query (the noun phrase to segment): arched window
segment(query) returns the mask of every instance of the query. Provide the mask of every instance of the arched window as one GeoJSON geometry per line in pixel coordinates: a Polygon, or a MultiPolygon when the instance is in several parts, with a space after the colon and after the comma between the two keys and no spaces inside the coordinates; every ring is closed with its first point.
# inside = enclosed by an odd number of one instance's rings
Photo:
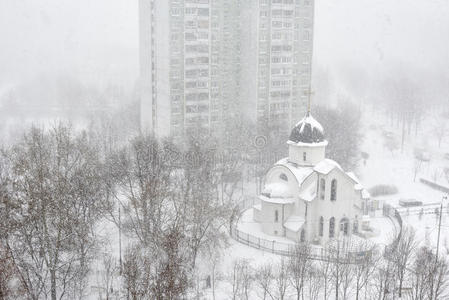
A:
{"type": "Polygon", "coordinates": [[[345,236],[349,235],[349,220],[347,218],[343,218],[342,220],[341,218],[340,225],[340,230],[345,236]]]}
{"type": "Polygon", "coordinates": [[[305,229],[302,229],[301,231],[300,238],[300,242],[305,242],[305,229]]]}
{"type": "Polygon", "coordinates": [[[282,173],[281,173],[279,177],[281,180],[288,181],[288,178],[286,174],[282,173]]]}
{"type": "Polygon", "coordinates": [[[332,217],[329,222],[329,238],[333,238],[335,235],[335,219],[336,218],[332,217]]]}
{"type": "Polygon", "coordinates": [[[321,215],[319,222],[319,236],[321,237],[323,236],[324,226],[324,219],[321,215]]]}
{"type": "Polygon", "coordinates": [[[322,200],[326,199],[325,198],[326,182],[324,178],[323,177],[320,181],[320,199],[322,200]]]}
{"type": "Polygon", "coordinates": [[[337,180],[335,179],[333,179],[331,185],[331,201],[336,201],[337,199],[337,180]]]}
{"type": "Polygon", "coordinates": [[[353,231],[354,233],[358,233],[358,226],[359,228],[358,223],[358,217],[356,214],[355,219],[355,220],[353,224],[353,231]]]}
{"type": "Polygon", "coordinates": [[[278,210],[275,210],[275,222],[278,222],[279,220],[279,214],[278,210]]]}

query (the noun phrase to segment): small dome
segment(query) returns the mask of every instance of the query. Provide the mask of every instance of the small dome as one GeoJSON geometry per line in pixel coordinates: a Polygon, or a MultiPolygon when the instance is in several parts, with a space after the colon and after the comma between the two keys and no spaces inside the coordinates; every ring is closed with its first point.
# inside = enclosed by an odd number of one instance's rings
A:
{"type": "Polygon", "coordinates": [[[324,130],[320,123],[314,119],[310,113],[306,113],[308,114],[298,123],[296,125],[291,132],[289,140],[294,143],[319,143],[324,141],[324,130]]]}

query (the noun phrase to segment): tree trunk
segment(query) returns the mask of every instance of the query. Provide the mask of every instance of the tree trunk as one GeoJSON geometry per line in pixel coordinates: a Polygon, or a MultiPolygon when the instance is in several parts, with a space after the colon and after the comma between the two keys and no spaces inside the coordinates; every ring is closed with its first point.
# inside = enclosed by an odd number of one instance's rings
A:
{"type": "Polygon", "coordinates": [[[51,299],[53,300],[57,300],[56,289],[57,288],[56,283],[56,272],[53,268],[51,271],[50,269],[51,285],[51,299]]]}

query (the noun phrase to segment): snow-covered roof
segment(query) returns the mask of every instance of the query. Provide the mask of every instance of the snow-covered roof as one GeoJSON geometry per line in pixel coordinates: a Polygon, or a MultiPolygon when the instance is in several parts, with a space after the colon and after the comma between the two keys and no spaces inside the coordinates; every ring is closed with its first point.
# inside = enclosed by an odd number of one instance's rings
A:
{"type": "Polygon", "coordinates": [[[316,143],[312,143],[296,142],[296,143],[289,140],[288,142],[287,140],[287,144],[291,145],[295,145],[297,146],[313,148],[314,147],[324,147],[328,145],[328,141],[325,140],[321,142],[316,143]]]}
{"type": "Polygon", "coordinates": [[[305,222],[305,221],[302,217],[298,216],[290,216],[286,221],[284,224],[284,227],[289,230],[293,232],[298,232],[303,226],[305,222]]]}
{"type": "Polygon", "coordinates": [[[268,203],[277,204],[292,204],[296,201],[295,200],[294,198],[274,198],[268,197],[264,195],[260,195],[259,198],[260,200],[268,203]]]}
{"type": "Polygon", "coordinates": [[[319,173],[327,175],[328,174],[334,169],[337,168],[341,170],[342,170],[341,166],[338,163],[333,160],[329,159],[325,159],[320,162],[314,167],[314,171],[315,171],[319,173]]]}
{"type": "Polygon", "coordinates": [[[369,193],[360,182],[360,181],[356,175],[352,172],[348,172],[346,173],[356,184],[355,183],[354,188],[356,191],[360,191],[362,199],[370,199],[371,195],[369,193]]]}
{"type": "Polygon", "coordinates": [[[358,178],[355,174],[356,173],[350,172],[345,173],[355,182],[358,184],[360,184],[360,182],[358,178]]]}
{"type": "Polygon", "coordinates": [[[288,158],[284,158],[277,162],[275,165],[287,167],[295,177],[297,181],[299,186],[301,186],[304,181],[313,173],[313,169],[312,167],[308,167],[298,166],[295,164],[288,161],[288,158]]]}
{"type": "Polygon", "coordinates": [[[268,194],[270,198],[293,198],[293,196],[287,184],[279,182],[275,182],[269,184],[265,186],[262,192],[264,194],[268,194]]]}
{"type": "Polygon", "coordinates": [[[304,200],[305,201],[309,202],[313,201],[316,197],[317,191],[317,187],[316,182],[313,182],[303,190],[300,194],[300,198],[304,200]]]}
{"type": "Polygon", "coordinates": [[[296,125],[291,132],[289,140],[294,143],[319,143],[324,141],[324,130],[321,124],[313,118],[313,116],[308,112],[304,118],[299,122],[296,125]]]}

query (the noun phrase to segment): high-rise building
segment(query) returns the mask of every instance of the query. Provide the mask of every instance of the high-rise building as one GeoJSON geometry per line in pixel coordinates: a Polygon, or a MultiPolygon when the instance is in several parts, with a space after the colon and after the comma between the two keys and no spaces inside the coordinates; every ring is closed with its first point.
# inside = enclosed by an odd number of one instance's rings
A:
{"type": "Polygon", "coordinates": [[[239,34],[239,0],[140,0],[140,54],[141,76],[140,85],[141,95],[141,127],[143,131],[150,131],[159,136],[180,136],[190,132],[215,132],[219,130],[226,117],[231,115],[239,98],[239,34]]]}
{"type": "Polygon", "coordinates": [[[311,82],[311,70],[313,46],[313,34],[314,0],[248,0],[242,2],[242,75],[241,94],[243,101],[247,101],[245,108],[250,117],[262,127],[278,128],[280,131],[288,133],[290,127],[306,112],[311,82]]]}
{"type": "Polygon", "coordinates": [[[141,128],[145,131],[152,131],[159,136],[180,136],[190,132],[219,133],[227,118],[242,112],[263,127],[269,126],[287,132],[307,109],[307,93],[310,89],[313,40],[313,0],[140,0],[141,128]]]}

